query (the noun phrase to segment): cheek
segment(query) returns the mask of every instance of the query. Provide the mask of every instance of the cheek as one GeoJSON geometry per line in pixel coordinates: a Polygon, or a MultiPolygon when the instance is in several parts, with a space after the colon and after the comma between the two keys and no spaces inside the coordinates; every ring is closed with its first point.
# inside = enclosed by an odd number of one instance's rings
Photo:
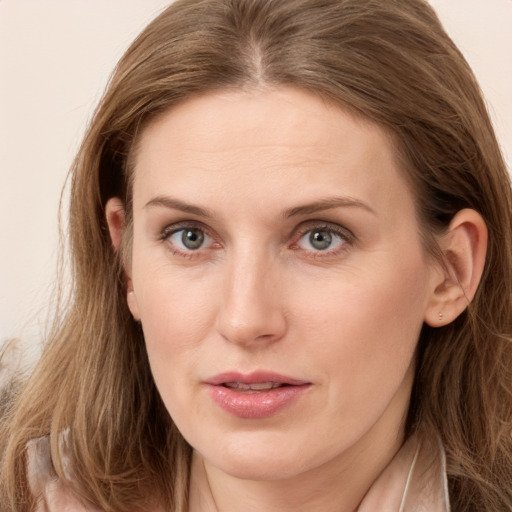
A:
{"type": "Polygon", "coordinates": [[[198,367],[202,359],[203,343],[211,330],[213,314],[212,304],[205,300],[204,285],[202,290],[197,290],[194,285],[182,283],[179,279],[163,278],[162,274],[158,274],[158,279],[146,279],[139,288],[139,308],[142,320],[142,325],[150,367],[156,386],[169,413],[178,424],[187,426],[190,417],[200,418],[204,413],[196,407],[195,402],[189,400],[192,390],[190,383],[197,379],[198,367]]]}
{"type": "Polygon", "coordinates": [[[201,284],[178,279],[174,276],[164,276],[160,274],[158,278],[152,279],[148,278],[142,283],[137,294],[139,309],[149,351],[161,352],[166,355],[179,354],[182,349],[192,349],[206,336],[211,326],[214,316],[214,305],[211,300],[212,294],[206,291],[207,287],[205,281],[201,284]]]}
{"type": "Polygon", "coordinates": [[[297,290],[297,323],[302,327],[296,336],[309,341],[307,347],[309,360],[323,369],[342,396],[349,396],[342,391],[351,389],[351,401],[357,402],[363,399],[369,403],[396,390],[409,368],[414,355],[422,325],[428,290],[428,273],[421,260],[417,263],[413,261],[406,264],[380,265],[370,272],[360,273],[355,270],[340,277],[338,282],[297,290]]]}

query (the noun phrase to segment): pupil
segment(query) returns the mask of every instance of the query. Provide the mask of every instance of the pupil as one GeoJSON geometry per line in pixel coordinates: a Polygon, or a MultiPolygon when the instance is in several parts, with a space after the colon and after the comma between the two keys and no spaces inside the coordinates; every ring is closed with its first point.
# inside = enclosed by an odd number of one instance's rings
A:
{"type": "Polygon", "coordinates": [[[311,233],[310,238],[310,242],[312,246],[318,250],[325,250],[330,246],[332,242],[332,238],[331,234],[326,231],[316,231],[311,233]]]}
{"type": "Polygon", "coordinates": [[[189,249],[198,249],[202,244],[204,240],[204,234],[201,230],[195,229],[183,230],[182,241],[183,245],[189,249]]]}

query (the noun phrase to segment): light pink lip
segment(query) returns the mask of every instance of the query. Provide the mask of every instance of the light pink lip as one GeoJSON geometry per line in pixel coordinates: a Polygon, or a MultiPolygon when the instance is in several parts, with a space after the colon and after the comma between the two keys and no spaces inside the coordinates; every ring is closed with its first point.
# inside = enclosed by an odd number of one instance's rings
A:
{"type": "Polygon", "coordinates": [[[258,371],[246,374],[235,372],[228,372],[216,375],[206,380],[205,384],[213,401],[224,411],[236,417],[247,419],[261,419],[271,417],[296,401],[311,387],[312,383],[307,381],[297,379],[272,372],[262,371],[258,371]],[[245,391],[229,388],[222,385],[229,382],[237,382],[245,384],[256,384],[269,382],[283,384],[283,386],[267,390],[245,391]]]}

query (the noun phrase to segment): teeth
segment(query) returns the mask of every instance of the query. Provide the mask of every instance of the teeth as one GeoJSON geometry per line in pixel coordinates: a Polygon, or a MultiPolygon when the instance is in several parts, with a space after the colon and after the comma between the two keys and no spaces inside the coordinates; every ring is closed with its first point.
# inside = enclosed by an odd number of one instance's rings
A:
{"type": "Polygon", "coordinates": [[[249,385],[249,389],[256,390],[260,390],[273,389],[278,387],[282,384],[269,382],[267,383],[257,383],[249,385]]]}
{"type": "Polygon", "coordinates": [[[274,389],[283,385],[284,384],[272,382],[259,383],[247,384],[239,382],[227,382],[223,385],[231,389],[244,390],[252,390],[257,391],[274,389]]]}

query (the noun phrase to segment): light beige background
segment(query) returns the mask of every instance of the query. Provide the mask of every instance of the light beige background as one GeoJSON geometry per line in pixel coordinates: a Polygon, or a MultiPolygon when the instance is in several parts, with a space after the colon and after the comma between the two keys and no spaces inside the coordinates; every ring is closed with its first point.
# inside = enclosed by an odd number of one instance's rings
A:
{"type": "MultiPolygon", "coordinates": [[[[55,270],[58,245],[58,204],[62,185],[86,124],[115,63],[136,34],[167,4],[169,0],[0,0],[0,343],[11,337],[21,337],[34,354],[37,340],[41,339],[55,270]]],[[[468,59],[481,83],[502,145],[510,166],[512,152],[512,0],[431,0],[445,26],[468,59]]]]}

